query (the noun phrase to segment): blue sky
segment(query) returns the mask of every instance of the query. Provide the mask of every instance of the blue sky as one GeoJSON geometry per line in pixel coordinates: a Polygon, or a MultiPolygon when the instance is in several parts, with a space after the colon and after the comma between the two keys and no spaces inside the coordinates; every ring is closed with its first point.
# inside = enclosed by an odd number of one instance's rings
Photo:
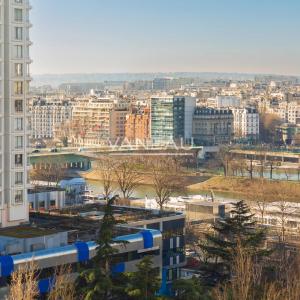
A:
{"type": "Polygon", "coordinates": [[[58,73],[153,72],[193,71],[204,72],[235,72],[293,74],[300,75],[300,0],[295,0],[31,0],[32,7],[31,18],[33,25],[31,36],[33,43],[31,54],[34,61],[32,68],[32,74],[58,73]]]}

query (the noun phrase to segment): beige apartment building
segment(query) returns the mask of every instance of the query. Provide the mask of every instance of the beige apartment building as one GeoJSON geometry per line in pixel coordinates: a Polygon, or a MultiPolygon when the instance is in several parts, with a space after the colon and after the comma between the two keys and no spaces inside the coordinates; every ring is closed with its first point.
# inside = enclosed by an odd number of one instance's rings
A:
{"type": "Polygon", "coordinates": [[[84,146],[95,146],[106,145],[110,140],[114,141],[118,136],[124,137],[124,130],[126,115],[128,108],[128,104],[126,101],[107,98],[92,98],[79,100],[73,105],[72,120],[73,131],[72,136],[72,144],[79,147],[84,146]]]}

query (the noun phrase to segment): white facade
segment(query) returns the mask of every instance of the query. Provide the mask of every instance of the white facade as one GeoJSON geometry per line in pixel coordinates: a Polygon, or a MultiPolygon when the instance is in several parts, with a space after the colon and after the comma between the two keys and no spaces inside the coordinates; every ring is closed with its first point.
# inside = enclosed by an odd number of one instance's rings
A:
{"type": "Polygon", "coordinates": [[[29,47],[31,43],[29,39],[29,14],[30,6],[28,0],[2,0],[0,3],[0,97],[0,205],[0,227],[14,226],[27,221],[29,216],[28,211],[27,193],[28,183],[28,173],[27,151],[29,136],[27,105],[28,91],[30,78],[29,73],[29,65],[31,62],[29,56],[29,47]]]}
{"type": "Polygon", "coordinates": [[[257,138],[259,135],[259,114],[256,109],[248,108],[245,108],[241,109],[232,109],[232,111],[234,119],[234,133],[235,137],[250,138],[257,138]]]}
{"type": "Polygon", "coordinates": [[[216,98],[208,98],[207,102],[208,104],[208,106],[216,108],[237,108],[241,107],[241,101],[240,97],[235,96],[219,95],[220,96],[216,96],[216,98]]]}
{"type": "Polygon", "coordinates": [[[275,112],[284,122],[294,124],[300,124],[300,106],[297,101],[290,102],[284,101],[283,101],[279,103],[279,105],[278,109],[275,110],[275,112]]]}
{"type": "Polygon", "coordinates": [[[43,138],[49,139],[53,138],[54,134],[54,127],[69,121],[72,117],[72,106],[67,102],[55,101],[57,102],[47,102],[43,100],[39,100],[34,102],[30,108],[31,116],[31,120],[32,138],[36,139],[43,138]]]}

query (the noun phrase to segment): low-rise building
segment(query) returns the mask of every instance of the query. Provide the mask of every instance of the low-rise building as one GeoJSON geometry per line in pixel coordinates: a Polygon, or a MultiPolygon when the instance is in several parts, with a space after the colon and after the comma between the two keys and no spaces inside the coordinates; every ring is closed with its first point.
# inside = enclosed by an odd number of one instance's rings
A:
{"type": "Polygon", "coordinates": [[[65,207],[66,199],[66,192],[64,189],[55,187],[51,187],[39,186],[41,187],[36,187],[33,189],[28,190],[28,200],[30,207],[31,210],[40,211],[42,211],[54,209],[61,209],[65,207]]]}
{"type": "MultiPolygon", "coordinates": [[[[39,288],[41,293],[46,292],[43,288],[48,281],[47,289],[51,278],[49,274],[59,266],[69,264],[76,275],[79,267],[84,265],[96,255],[97,247],[96,241],[99,228],[99,221],[104,215],[103,209],[104,205],[94,204],[78,208],[58,211],[54,214],[42,213],[31,213],[30,220],[34,226],[16,227],[11,231],[0,231],[0,247],[3,257],[0,261],[0,291],[9,284],[9,277],[14,270],[22,266],[29,261],[34,260],[36,266],[40,271],[47,270],[39,273],[39,288]],[[17,234],[25,244],[33,238],[38,238],[37,243],[31,243],[32,247],[20,249],[16,252],[9,250],[17,247],[19,241],[15,239],[9,239],[17,234]],[[61,235],[63,231],[63,239],[57,238],[51,242],[51,236],[56,233],[61,235]]],[[[155,211],[134,208],[115,206],[113,210],[116,218],[126,222],[116,228],[114,240],[126,242],[126,247],[121,243],[114,243],[113,247],[119,251],[112,255],[112,269],[113,273],[132,272],[136,271],[136,265],[144,256],[148,255],[152,256],[153,265],[161,274],[162,282],[160,293],[169,295],[172,281],[181,277],[180,269],[186,264],[185,253],[185,241],[184,237],[185,227],[185,217],[182,213],[166,212],[159,214],[155,211]]]]}

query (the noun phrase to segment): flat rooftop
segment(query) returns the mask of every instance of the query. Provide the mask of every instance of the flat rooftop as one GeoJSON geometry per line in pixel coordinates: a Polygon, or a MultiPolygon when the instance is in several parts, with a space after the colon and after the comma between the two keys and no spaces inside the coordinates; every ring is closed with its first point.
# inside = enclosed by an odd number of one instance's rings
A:
{"type": "Polygon", "coordinates": [[[31,238],[44,236],[53,234],[58,233],[58,231],[54,229],[39,228],[32,226],[27,225],[29,226],[22,226],[12,227],[0,229],[0,236],[10,237],[23,239],[24,238],[31,238]]]}
{"type": "MultiPolygon", "coordinates": [[[[79,239],[85,241],[97,239],[99,230],[100,221],[104,213],[104,204],[91,204],[72,208],[67,208],[59,210],[54,210],[50,212],[30,212],[30,223],[42,230],[51,232],[52,230],[57,232],[66,231],[69,233],[69,242],[71,243],[79,239]]],[[[138,208],[123,206],[114,206],[113,210],[115,218],[123,221],[125,223],[120,226],[117,226],[113,236],[118,236],[140,232],[138,229],[126,227],[126,223],[131,223],[145,220],[149,220],[164,217],[180,215],[182,213],[171,212],[167,211],[160,214],[152,210],[147,210],[143,208],[138,208]]]]}

